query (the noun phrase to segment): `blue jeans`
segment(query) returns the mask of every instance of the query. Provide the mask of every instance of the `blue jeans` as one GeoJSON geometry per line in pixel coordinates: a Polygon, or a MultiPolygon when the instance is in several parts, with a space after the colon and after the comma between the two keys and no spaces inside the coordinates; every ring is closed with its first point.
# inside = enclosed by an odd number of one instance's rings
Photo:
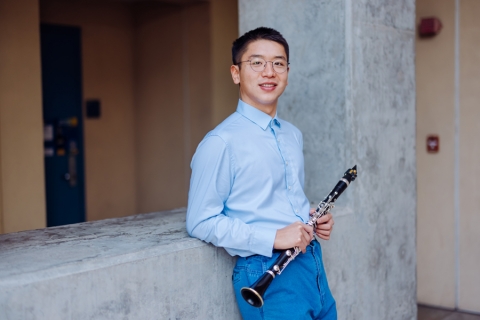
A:
{"type": "Polygon", "coordinates": [[[281,275],[277,275],[266,291],[263,298],[265,304],[260,308],[251,307],[242,297],[240,291],[242,287],[250,287],[274,262],[280,253],[274,253],[271,258],[257,255],[245,258],[239,257],[233,272],[232,279],[238,305],[243,318],[247,320],[258,319],[265,320],[276,319],[300,319],[337,320],[337,315],[335,301],[329,289],[323,264],[320,244],[314,239],[308,247],[305,254],[300,253],[283,271],[281,275]]]}

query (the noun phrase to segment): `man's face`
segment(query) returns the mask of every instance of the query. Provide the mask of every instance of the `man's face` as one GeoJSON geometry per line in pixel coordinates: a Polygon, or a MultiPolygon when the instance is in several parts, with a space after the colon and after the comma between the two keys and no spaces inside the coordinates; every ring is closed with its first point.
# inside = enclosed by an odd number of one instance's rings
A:
{"type": "MultiPolygon", "coordinates": [[[[231,72],[234,83],[240,85],[240,96],[241,100],[273,117],[276,112],[277,102],[279,97],[285,89],[288,83],[288,70],[282,73],[278,73],[274,70],[271,62],[268,62],[264,70],[257,72],[252,69],[249,62],[242,62],[241,67],[234,65],[231,66],[231,72]]],[[[249,44],[246,51],[242,56],[241,61],[250,60],[257,57],[264,59],[266,61],[273,61],[282,60],[286,65],[287,61],[286,53],[282,45],[276,42],[268,40],[257,40],[249,44]]]]}

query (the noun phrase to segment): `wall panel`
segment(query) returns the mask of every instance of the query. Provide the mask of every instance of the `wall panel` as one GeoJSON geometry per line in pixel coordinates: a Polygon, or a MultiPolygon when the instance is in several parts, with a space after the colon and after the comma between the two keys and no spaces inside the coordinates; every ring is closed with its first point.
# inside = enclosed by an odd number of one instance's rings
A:
{"type": "Polygon", "coordinates": [[[43,155],[43,138],[42,105],[40,62],[39,15],[38,1],[34,0],[19,1],[11,0],[1,0],[0,5],[0,194],[0,231],[5,233],[45,227],[46,219],[43,155]]]}
{"type": "Polygon", "coordinates": [[[417,36],[416,45],[417,112],[417,189],[418,193],[417,212],[417,290],[418,302],[438,306],[453,308],[455,303],[454,210],[454,71],[455,2],[451,0],[419,0],[417,4],[417,24],[422,17],[436,16],[442,21],[443,27],[439,35],[433,38],[421,39],[417,36]],[[436,154],[429,154],[426,150],[426,137],[431,134],[437,134],[440,139],[440,151],[436,154]]]}
{"type": "Polygon", "coordinates": [[[231,46],[233,41],[239,36],[238,25],[238,0],[210,0],[210,8],[211,26],[210,30],[211,44],[212,91],[212,116],[213,124],[218,124],[236,110],[237,102],[239,97],[238,90],[238,86],[233,84],[229,68],[232,63],[231,52],[231,46]]]}
{"type": "Polygon", "coordinates": [[[190,160],[199,142],[211,127],[212,119],[211,91],[210,26],[209,5],[204,3],[181,6],[153,3],[137,4],[135,11],[135,55],[136,127],[137,181],[138,212],[148,212],[182,207],[186,207],[190,173],[190,160]]]}
{"type": "Polygon", "coordinates": [[[480,250],[480,233],[478,229],[480,225],[480,183],[478,179],[480,175],[480,128],[479,124],[480,116],[480,52],[479,48],[480,30],[480,21],[478,17],[480,10],[480,2],[476,0],[460,0],[460,15],[460,80],[460,164],[460,183],[459,187],[460,201],[459,276],[459,309],[480,312],[480,250]]]}

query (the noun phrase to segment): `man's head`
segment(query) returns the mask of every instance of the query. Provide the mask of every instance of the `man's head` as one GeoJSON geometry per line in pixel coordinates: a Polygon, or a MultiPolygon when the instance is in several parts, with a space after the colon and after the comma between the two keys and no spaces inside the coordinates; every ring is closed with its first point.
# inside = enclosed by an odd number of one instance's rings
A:
{"type": "Polygon", "coordinates": [[[278,99],[285,89],[288,83],[288,74],[289,70],[288,63],[288,44],[279,32],[270,28],[261,27],[246,33],[235,41],[232,48],[232,54],[233,64],[230,69],[234,83],[239,85],[240,99],[248,104],[273,117],[276,113],[278,99]]]}
{"type": "Polygon", "coordinates": [[[287,62],[289,61],[289,47],[287,42],[284,38],[279,32],[274,29],[265,27],[260,27],[246,33],[234,41],[232,47],[232,59],[233,65],[239,64],[237,63],[241,61],[242,54],[243,55],[247,49],[249,44],[254,41],[261,40],[268,40],[276,42],[283,46],[286,54],[287,62]]]}

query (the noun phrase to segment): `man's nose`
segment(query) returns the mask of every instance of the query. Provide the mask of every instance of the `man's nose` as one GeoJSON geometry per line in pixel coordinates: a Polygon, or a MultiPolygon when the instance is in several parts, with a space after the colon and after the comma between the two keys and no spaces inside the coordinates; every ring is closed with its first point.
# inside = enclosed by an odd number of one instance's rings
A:
{"type": "Polygon", "coordinates": [[[272,76],[275,72],[275,70],[273,68],[273,62],[271,61],[267,61],[264,69],[263,72],[266,76],[272,76]]]}

